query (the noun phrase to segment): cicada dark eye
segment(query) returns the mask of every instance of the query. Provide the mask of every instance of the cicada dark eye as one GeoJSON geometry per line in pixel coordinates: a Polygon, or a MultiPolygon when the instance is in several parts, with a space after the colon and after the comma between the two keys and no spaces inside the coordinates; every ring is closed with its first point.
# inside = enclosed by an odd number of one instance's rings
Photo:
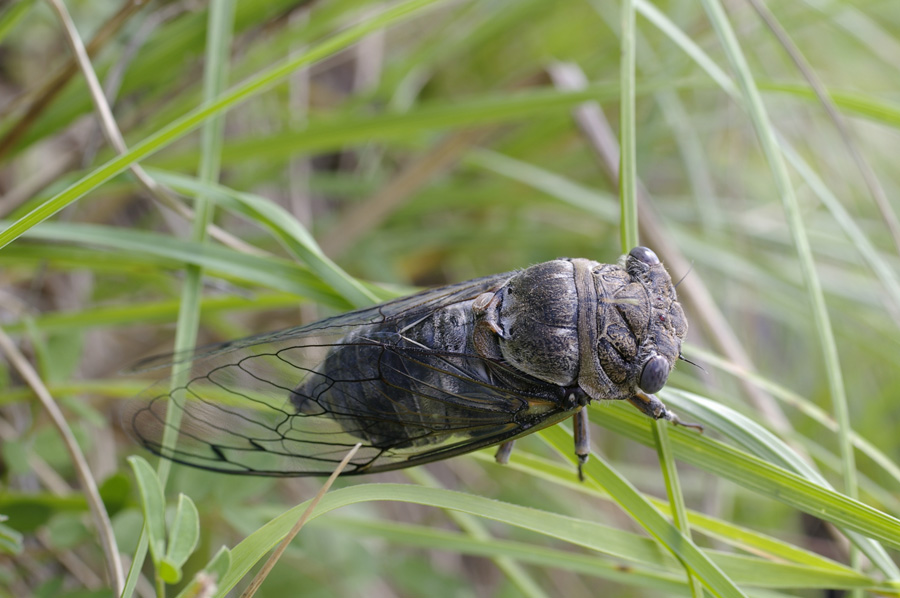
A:
{"type": "Polygon", "coordinates": [[[653,251],[646,247],[639,246],[632,249],[629,253],[630,256],[648,265],[660,264],[660,260],[653,251]]]}
{"type": "Polygon", "coordinates": [[[642,371],[639,382],[640,389],[649,394],[654,394],[663,388],[667,380],[669,369],[668,361],[663,357],[659,355],[654,355],[645,364],[642,371]]]}

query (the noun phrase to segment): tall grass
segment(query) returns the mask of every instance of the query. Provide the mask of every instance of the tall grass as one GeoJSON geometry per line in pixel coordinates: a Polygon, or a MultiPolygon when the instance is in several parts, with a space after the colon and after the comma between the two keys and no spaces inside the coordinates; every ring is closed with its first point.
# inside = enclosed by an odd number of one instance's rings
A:
{"type": "MultiPolygon", "coordinates": [[[[0,219],[0,325],[33,361],[85,452],[121,551],[134,560],[124,595],[218,595],[239,591],[305,508],[322,481],[241,478],[173,467],[163,490],[153,470],[125,457],[142,453],[118,427],[117,409],[146,383],[119,373],[142,357],[194,344],[233,338],[308,321],[430,285],[460,281],[566,255],[611,262],[636,241],[655,249],[675,278],[692,328],[683,354],[702,367],[680,364],[659,396],[685,420],[704,424],[705,432],[657,426],[626,404],[592,404],[594,452],[580,484],[571,463],[571,434],[564,424],[520,441],[508,467],[498,466],[489,450],[410,471],[339,480],[256,595],[619,596],[822,596],[827,589],[862,595],[900,595],[900,482],[897,399],[900,388],[900,239],[895,238],[899,104],[900,5],[879,1],[725,2],[570,1],[238,2],[212,12],[192,2],[121,6],[89,0],[66,3],[106,94],[125,149],[103,144],[83,66],[72,68],[60,18],[43,3],[22,1],[0,8],[0,219]]],[[[0,371],[0,432],[4,481],[0,525],[0,595],[100,595],[114,584],[83,489],[55,429],[13,369],[0,371]]]]}

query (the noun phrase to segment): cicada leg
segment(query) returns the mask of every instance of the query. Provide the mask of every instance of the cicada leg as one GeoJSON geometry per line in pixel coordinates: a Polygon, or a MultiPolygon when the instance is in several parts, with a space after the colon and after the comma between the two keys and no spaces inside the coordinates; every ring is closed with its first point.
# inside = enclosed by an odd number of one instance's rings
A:
{"type": "Polygon", "coordinates": [[[646,415],[654,419],[663,419],[674,424],[695,429],[702,432],[704,427],[698,424],[682,422],[674,412],[668,409],[656,396],[637,391],[634,397],[627,400],[646,415]]]}
{"type": "Polygon", "coordinates": [[[505,442],[500,445],[495,456],[496,462],[502,465],[508,464],[510,456],[513,450],[514,446],[514,440],[510,440],[505,442]]]}
{"type": "MultiPolygon", "coordinates": [[[[582,469],[584,465],[588,460],[590,453],[590,442],[589,421],[587,412],[583,407],[573,415],[574,425],[574,436],[575,454],[578,460],[578,475],[580,481],[584,481],[584,477],[582,469]]],[[[514,446],[514,439],[501,444],[496,452],[495,459],[499,464],[507,465],[514,446]]]]}
{"type": "Polygon", "coordinates": [[[578,476],[580,481],[584,482],[583,467],[587,462],[590,454],[590,436],[588,415],[586,409],[583,407],[574,414],[573,419],[574,436],[575,454],[578,459],[578,476]]]}

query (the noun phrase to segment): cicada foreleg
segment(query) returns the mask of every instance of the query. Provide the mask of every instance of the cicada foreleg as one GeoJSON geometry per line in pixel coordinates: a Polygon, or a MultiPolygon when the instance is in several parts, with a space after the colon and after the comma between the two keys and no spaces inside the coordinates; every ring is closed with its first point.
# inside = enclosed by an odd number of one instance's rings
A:
{"type": "Polygon", "coordinates": [[[657,420],[661,419],[672,422],[674,424],[695,429],[701,432],[703,431],[702,425],[682,422],[674,412],[670,410],[654,395],[637,391],[634,397],[627,400],[646,415],[657,420]]]}

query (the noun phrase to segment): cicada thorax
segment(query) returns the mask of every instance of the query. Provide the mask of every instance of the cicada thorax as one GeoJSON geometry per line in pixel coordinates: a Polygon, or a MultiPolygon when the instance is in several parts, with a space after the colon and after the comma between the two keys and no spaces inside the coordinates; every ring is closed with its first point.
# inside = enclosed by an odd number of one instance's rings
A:
{"type": "Polygon", "coordinates": [[[530,267],[514,275],[498,290],[478,298],[473,306],[478,323],[477,328],[476,348],[486,357],[500,358],[517,370],[541,380],[565,387],[576,383],[579,369],[579,308],[572,261],[567,260],[555,260],[530,267]]]}

